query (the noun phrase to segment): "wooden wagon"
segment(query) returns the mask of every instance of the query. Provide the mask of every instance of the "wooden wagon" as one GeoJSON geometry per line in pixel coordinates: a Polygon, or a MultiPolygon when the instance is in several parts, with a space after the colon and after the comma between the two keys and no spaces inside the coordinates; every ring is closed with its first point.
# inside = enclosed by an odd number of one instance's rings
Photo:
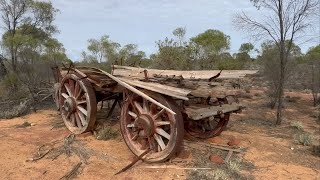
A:
{"type": "Polygon", "coordinates": [[[219,135],[227,126],[231,113],[235,113],[240,112],[243,107],[239,104],[236,97],[240,87],[237,80],[248,74],[253,74],[257,71],[185,71],[159,70],[112,65],[112,72],[108,73],[100,69],[89,67],[75,67],[70,65],[70,67],[58,68],[54,68],[56,82],[55,87],[55,101],[60,110],[62,117],[67,128],[74,134],[80,134],[93,129],[95,124],[97,109],[97,102],[104,101],[113,101],[110,113],[115,107],[117,102],[121,105],[120,126],[122,136],[128,147],[135,155],[139,156],[148,149],[152,150],[142,158],[148,162],[160,162],[166,160],[176,153],[181,145],[185,131],[196,137],[203,138],[207,138],[219,135]]]}

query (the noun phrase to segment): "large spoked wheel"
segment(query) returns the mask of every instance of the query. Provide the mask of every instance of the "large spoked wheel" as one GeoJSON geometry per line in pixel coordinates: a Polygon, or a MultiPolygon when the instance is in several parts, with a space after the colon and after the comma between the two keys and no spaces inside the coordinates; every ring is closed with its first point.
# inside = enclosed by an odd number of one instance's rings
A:
{"type": "Polygon", "coordinates": [[[95,94],[92,85],[85,79],[81,79],[74,74],[67,74],[61,81],[59,102],[60,100],[60,111],[63,119],[66,126],[72,133],[76,134],[80,134],[84,132],[88,131],[92,129],[95,123],[96,117],[97,106],[95,94]]]}
{"type": "Polygon", "coordinates": [[[167,107],[173,110],[177,115],[173,115],[165,110],[137,95],[129,92],[124,93],[123,105],[122,107],[120,120],[121,132],[126,144],[133,153],[138,156],[148,149],[152,149],[149,153],[143,157],[144,161],[151,162],[162,162],[173,156],[178,151],[182,143],[184,130],[182,117],[181,113],[178,109],[176,103],[171,98],[149,91],[143,91],[148,95],[167,107]]]}

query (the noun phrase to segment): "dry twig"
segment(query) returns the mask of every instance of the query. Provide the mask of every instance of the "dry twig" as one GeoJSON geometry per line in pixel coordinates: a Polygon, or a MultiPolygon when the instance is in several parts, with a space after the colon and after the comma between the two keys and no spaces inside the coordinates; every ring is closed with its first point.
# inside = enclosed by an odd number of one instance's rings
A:
{"type": "Polygon", "coordinates": [[[72,169],[72,170],[67,173],[62,177],[61,176],[60,180],[64,179],[67,180],[71,178],[76,175],[76,174],[78,170],[82,164],[82,162],[79,162],[79,163],[75,165],[72,169]]]}

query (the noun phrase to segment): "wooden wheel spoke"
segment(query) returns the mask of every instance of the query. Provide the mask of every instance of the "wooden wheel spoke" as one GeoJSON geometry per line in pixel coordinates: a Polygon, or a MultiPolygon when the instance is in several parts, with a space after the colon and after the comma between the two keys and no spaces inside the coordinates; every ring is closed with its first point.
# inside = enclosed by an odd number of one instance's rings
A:
{"type": "Polygon", "coordinates": [[[139,103],[135,101],[133,103],[139,114],[142,114],[143,113],[143,109],[139,103]]]}
{"type": "Polygon", "coordinates": [[[161,109],[161,111],[160,111],[156,114],[153,116],[154,121],[155,120],[159,118],[165,111],[165,109],[161,109]]]}
{"type": "Polygon", "coordinates": [[[75,88],[74,92],[75,98],[77,96],[80,90],[80,86],[78,81],[76,81],[75,84],[75,88]]]}
{"type": "Polygon", "coordinates": [[[82,113],[78,112],[76,113],[76,117],[78,117],[78,120],[79,118],[83,126],[85,126],[87,123],[86,119],[83,115],[82,113]]]}
{"type": "Polygon", "coordinates": [[[61,93],[62,96],[66,99],[70,97],[70,96],[65,93],[61,93]]]}
{"type": "Polygon", "coordinates": [[[166,139],[170,140],[170,134],[167,133],[167,132],[160,128],[156,128],[156,133],[166,138],[166,139]]]}
{"type": "Polygon", "coordinates": [[[68,112],[66,118],[69,120],[72,113],[70,112],[68,112]]]}
{"type": "Polygon", "coordinates": [[[80,98],[83,91],[81,90],[83,89],[79,89],[77,94],[75,96],[76,99],[79,99],[80,98]]]}
{"type": "Polygon", "coordinates": [[[149,112],[150,107],[149,106],[148,101],[145,99],[143,99],[143,109],[145,112],[149,112]]]}
{"type": "Polygon", "coordinates": [[[170,122],[168,121],[156,121],[155,124],[157,126],[170,125],[170,122]]]}
{"type": "Polygon", "coordinates": [[[78,118],[76,118],[76,126],[80,128],[82,127],[81,120],[78,118]]]}
{"type": "Polygon", "coordinates": [[[70,91],[71,92],[70,96],[74,96],[75,94],[75,81],[71,79],[69,79],[69,83],[70,91]]]}
{"type": "Polygon", "coordinates": [[[85,100],[81,101],[77,101],[77,105],[84,104],[86,104],[88,102],[85,100]]]}
{"type": "Polygon", "coordinates": [[[134,135],[131,139],[134,141],[136,141],[137,140],[139,136],[139,132],[136,132],[138,133],[134,135]]]}
{"type": "Polygon", "coordinates": [[[87,110],[80,106],[77,106],[77,109],[81,112],[86,116],[88,116],[87,111],[87,110]]]}
{"type": "Polygon", "coordinates": [[[166,146],[165,145],[163,139],[161,138],[162,137],[157,134],[154,134],[154,137],[161,149],[162,150],[164,150],[166,146]]]}
{"type": "Polygon", "coordinates": [[[67,91],[69,96],[72,96],[71,90],[69,86],[69,83],[64,83],[64,86],[67,91]]]}

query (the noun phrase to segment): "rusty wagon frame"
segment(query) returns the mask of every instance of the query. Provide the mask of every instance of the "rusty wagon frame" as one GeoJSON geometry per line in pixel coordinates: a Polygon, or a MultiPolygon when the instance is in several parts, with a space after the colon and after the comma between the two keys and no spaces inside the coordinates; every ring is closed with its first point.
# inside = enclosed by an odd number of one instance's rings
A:
{"type": "Polygon", "coordinates": [[[95,125],[97,109],[97,103],[103,101],[113,101],[113,104],[109,112],[109,116],[117,104],[121,104],[120,127],[123,138],[130,150],[137,156],[149,149],[151,150],[148,154],[143,157],[144,161],[151,162],[161,162],[166,160],[172,156],[178,151],[183,139],[183,135],[185,131],[196,137],[203,138],[207,138],[219,135],[227,126],[231,113],[240,112],[243,107],[238,103],[235,92],[238,92],[238,84],[231,81],[221,81],[221,79],[238,79],[248,74],[253,74],[257,72],[253,71],[182,71],[162,70],[139,68],[113,65],[111,74],[100,69],[91,67],[76,67],[73,65],[67,66],[61,68],[57,67],[53,68],[56,82],[54,87],[55,91],[54,98],[66,126],[73,134],[80,134],[92,130],[95,125]]]}

